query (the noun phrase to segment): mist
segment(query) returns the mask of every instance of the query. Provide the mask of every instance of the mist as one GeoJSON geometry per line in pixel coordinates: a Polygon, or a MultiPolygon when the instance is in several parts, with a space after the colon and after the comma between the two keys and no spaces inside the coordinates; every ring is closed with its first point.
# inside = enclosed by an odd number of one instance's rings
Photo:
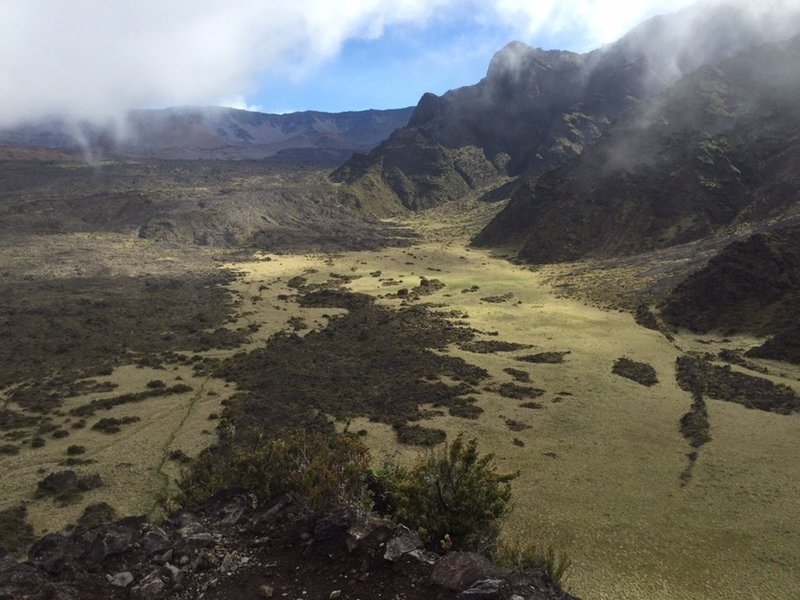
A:
{"type": "Polygon", "coordinates": [[[508,36],[528,39],[543,31],[576,30],[588,45],[610,41],[652,9],[670,10],[686,1],[627,3],[624,11],[612,10],[613,1],[568,3],[502,0],[489,7],[472,0],[403,0],[399,1],[357,0],[337,4],[324,0],[300,0],[290,3],[255,0],[189,0],[93,1],[27,0],[0,4],[0,126],[14,125],[24,121],[58,116],[100,123],[121,117],[127,109],[188,105],[231,105],[248,108],[247,98],[259,91],[259,76],[271,72],[287,73],[297,80],[314,76],[314,72],[338,54],[347,40],[377,38],[394,25],[426,26],[454,17],[471,19],[473,27],[499,27],[508,31],[508,36]]]}
{"type": "MultiPolygon", "coordinates": [[[[328,62],[334,59],[348,40],[378,38],[396,24],[424,28],[456,18],[475,28],[490,27],[507,31],[509,40],[516,38],[533,44],[540,35],[562,35],[575,41],[584,50],[614,41],[648,15],[673,11],[691,4],[687,0],[636,1],[580,0],[573,2],[514,0],[499,0],[488,5],[477,0],[357,0],[335,4],[325,0],[297,0],[291,3],[250,0],[188,0],[95,1],[30,0],[0,3],[0,128],[54,117],[124,128],[124,115],[129,109],[189,105],[224,105],[252,109],[247,100],[257,93],[270,93],[259,88],[259,78],[266,73],[284,73],[299,81],[312,76],[328,62]]],[[[753,22],[771,27],[781,22],[780,15],[798,5],[799,0],[777,0],[749,8],[753,22]]]]}

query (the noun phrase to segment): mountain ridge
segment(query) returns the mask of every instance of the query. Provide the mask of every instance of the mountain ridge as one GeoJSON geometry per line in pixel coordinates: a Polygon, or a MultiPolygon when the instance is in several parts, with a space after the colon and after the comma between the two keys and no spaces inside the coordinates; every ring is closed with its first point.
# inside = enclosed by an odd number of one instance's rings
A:
{"type": "Polygon", "coordinates": [[[176,107],[163,109],[146,109],[130,111],[121,123],[101,126],[86,122],[75,123],[61,118],[0,130],[0,145],[33,146],[65,150],[82,150],[125,156],[170,159],[258,159],[306,150],[330,153],[332,165],[345,160],[355,151],[369,149],[387,137],[395,129],[405,124],[411,114],[412,108],[354,111],[335,113],[309,111],[281,114],[264,113],[224,107],[176,107]]]}
{"type": "Polygon", "coordinates": [[[706,237],[748,222],[756,222],[789,214],[797,203],[797,174],[800,170],[800,142],[794,132],[800,124],[800,114],[793,100],[800,94],[800,77],[792,68],[793,58],[800,49],[800,35],[786,42],[759,46],[713,66],[702,67],[648,102],[622,114],[589,149],[569,165],[549,172],[538,180],[524,182],[506,208],[474,239],[476,245],[489,246],[511,241],[521,242],[520,258],[536,262],[562,262],[589,256],[615,256],[661,248],[706,237]]]}
{"type": "MultiPolygon", "coordinates": [[[[485,77],[477,84],[452,90],[439,97],[428,93],[421,98],[408,124],[366,155],[358,154],[332,174],[334,181],[351,185],[354,194],[366,203],[373,202],[376,210],[421,210],[471,194],[481,194],[514,179],[537,178],[551,169],[570,162],[599,137],[611,121],[626,110],[666,89],[682,75],[707,64],[712,64],[759,43],[788,36],[793,31],[791,21],[753,22],[746,10],[731,4],[721,3],[709,8],[697,6],[646,21],[615,43],[584,54],[531,48],[519,42],[510,43],[493,56],[485,77]],[[425,161],[409,158],[409,154],[425,154],[425,161]]],[[[511,185],[505,191],[513,192],[519,185],[511,185]]]]}

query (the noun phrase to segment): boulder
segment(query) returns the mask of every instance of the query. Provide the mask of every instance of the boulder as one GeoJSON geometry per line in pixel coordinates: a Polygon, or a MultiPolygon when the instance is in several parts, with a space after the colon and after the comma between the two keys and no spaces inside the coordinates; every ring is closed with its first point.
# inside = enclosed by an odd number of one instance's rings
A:
{"type": "Polygon", "coordinates": [[[511,574],[509,570],[493,565],[489,559],[482,555],[471,552],[450,552],[438,561],[431,574],[431,580],[433,584],[455,591],[464,591],[476,582],[482,580],[504,578],[511,574]]]}
{"type": "Polygon", "coordinates": [[[110,584],[114,587],[121,588],[125,588],[129,586],[134,580],[133,575],[127,571],[122,572],[118,572],[113,575],[107,575],[107,578],[110,584]]]}
{"type": "Polygon", "coordinates": [[[151,600],[157,597],[165,589],[166,585],[160,574],[160,570],[154,570],[142,579],[140,583],[131,590],[131,597],[135,600],[151,600]]]}
{"type": "Polygon", "coordinates": [[[458,595],[458,600],[492,600],[499,597],[504,582],[500,579],[487,579],[475,582],[470,588],[465,590],[458,595]]]}
{"type": "Polygon", "coordinates": [[[406,528],[402,528],[399,535],[390,539],[386,545],[386,549],[384,555],[384,559],[391,561],[395,561],[404,555],[422,548],[423,544],[420,538],[415,532],[411,531],[406,528]]]}
{"type": "Polygon", "coordinates": [[[151,555],[167,551],[171,545],[170,539],[166,532],[160,527],[153,525],[148,525],[145,529],[145,531],[140,540],[140,544],[143,550],[147,555],[151,555]]]}

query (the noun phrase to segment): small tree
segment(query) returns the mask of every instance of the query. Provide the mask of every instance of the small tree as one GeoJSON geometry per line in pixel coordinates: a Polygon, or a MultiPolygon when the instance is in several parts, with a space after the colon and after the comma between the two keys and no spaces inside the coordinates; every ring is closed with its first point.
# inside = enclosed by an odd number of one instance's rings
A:
{"type": "Polygon", "coordinates": [[[394,497],[395,515],[398,521],[418,529],[422,537],[430,544],[442,543],[456,547],[477,547],[478,538],[494,530],[495,523],[508,512],[511,496],[510,482],[519,474],[498,474],[492,454],[479,456],[476,439],[465,442],[460,433],[451,443],[430,452],[410,468],[398,468],[388,476],[394,497]]]}

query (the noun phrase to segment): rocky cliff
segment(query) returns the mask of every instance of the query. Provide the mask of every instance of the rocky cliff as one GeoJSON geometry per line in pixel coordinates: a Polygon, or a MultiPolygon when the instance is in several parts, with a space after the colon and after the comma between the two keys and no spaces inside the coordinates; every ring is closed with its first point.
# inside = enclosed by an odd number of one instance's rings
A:
{"type": "Polygon", "coordinates": [[[770,232],[758,233],[745,240],[728,245],[704,267],[680,283],[661,306],[662,317],[671,325],[702,333],[716,330],[726,334],[745,332],[773,336],[762,345],[749,350],[749,356],[800,363],[800,350],[798,322],[800,322],[800,225],[795,224],[770,232]]]}
{"type": "Polygon", "coordinates": [[[480,246],[518,241],[521,245],[520,258],[541,263],[572,260],[587,256],[612,256],[665,247],[736,229],[741,224],[786,216],[796,209],[800,179],[800,109],[796,101],[800,94],[800,74],[795,66],[800,47],[800,38],[747,50],[714,66],[703,66],[656,97],[625,112],[608,127],[600,139],[573,162],[521,187],[508,205],[474,240],[480,246]]]}
{"type": "MultiPolygon", "coordinates": [[[[430,207],[477,191],[484,192],[518,177],[532,181],[552,168],[568,163],[599,138],[612,119],[672,85],[681,75],[716,62],[752,45],[781,34],[786,28],[777,24],[771,30],[749,19],[745,10],[724,3],[694,8],[646,22],[614,44],[586,54],[535,49],[518,42],[511,43],[493,57],[485,78],[475,85],[453,90],[439,97],[429,93],[422,97],[408,125],[366,155],[357,155],[333,173],[334,180],[351,184],[354,194],[380,212],[403,207],[415,210],[430,207]]],[[[497,195],[501,197],[516,188],[512,184],[497,195]]]]}

